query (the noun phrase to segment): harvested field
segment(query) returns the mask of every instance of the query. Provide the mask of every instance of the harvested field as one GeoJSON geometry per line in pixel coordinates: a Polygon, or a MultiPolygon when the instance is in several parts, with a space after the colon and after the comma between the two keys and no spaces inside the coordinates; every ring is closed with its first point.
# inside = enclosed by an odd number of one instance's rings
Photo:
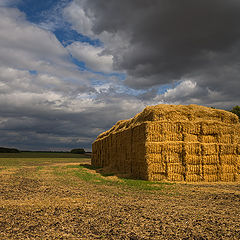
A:
{"type": "Polygon", "coordinates": [[[12,159],[0,158],[0,239],[9,240],[42,239],[79,239],[83,240],[102,239],[127,239],[131,240],[164,239],[240,239],[240,211],[239,207],[240,199],[240,185],[236,183],[200,183],[190,184],[178,183],[174,184],[117,178],[116,176],[100,174],[100,170],[90,167],[90,159],[59,159],[55,158],[41,159],[12,159]]]}

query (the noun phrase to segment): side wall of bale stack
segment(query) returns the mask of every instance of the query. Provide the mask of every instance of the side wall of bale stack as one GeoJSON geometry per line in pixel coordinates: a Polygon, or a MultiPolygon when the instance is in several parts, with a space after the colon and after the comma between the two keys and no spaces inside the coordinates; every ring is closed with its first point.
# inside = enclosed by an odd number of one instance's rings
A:
{"type": "Polygon", "coordinates": [[[145,160],[145,144],[146,140],[145,133],[146,125],[147,124],[143,123],[136,126],[114,132],[102,138],[96,140],[93,144],[92,149],[93,153],[92,158],[92,165],[96,167],[107,168],[111,171],[117,171],[115,172],[126,174],[135,178],[142,179],[147,179],[147,164],[145,160]]]}

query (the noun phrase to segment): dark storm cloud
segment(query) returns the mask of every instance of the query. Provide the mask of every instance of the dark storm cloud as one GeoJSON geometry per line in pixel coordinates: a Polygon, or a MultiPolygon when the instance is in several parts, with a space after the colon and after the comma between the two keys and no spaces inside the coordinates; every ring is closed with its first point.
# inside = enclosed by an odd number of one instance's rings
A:
{"type": "Polygon", "coordinates": [[[114,33],[123,32],[129,37],[129,45],[127,49],[120,51],[114,55],[115,64],[119,69],[126,70],[129,75],[125,83],[134,88],[143,88],[166,83],[188,77],[193,77],[198,79],[198,84],[206,87],[208,85],[221,91],[225,89],[225,82],[231,79],[234,86],[239,87],[239,66],[234,66],[240,59],[239,55],[240,31],[239,25],[240,19],[240,2],[237,0],[171,0],[152,0],[148,1],[144,0],[124,0],[120,1],[110,0],[109,1],[101,0],[96,1],[85,1],[86,12],[94,13],[95,18],[93,28],[97,35],[105,31],[114,33]],[[225,75],[224,73],[226,66],[232,66],[231,71],[229,68],[225,75]]]}

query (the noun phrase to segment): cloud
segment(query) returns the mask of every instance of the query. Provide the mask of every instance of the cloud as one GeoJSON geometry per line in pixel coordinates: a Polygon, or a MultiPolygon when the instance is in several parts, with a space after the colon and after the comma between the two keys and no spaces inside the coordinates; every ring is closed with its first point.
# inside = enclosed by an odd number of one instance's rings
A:
{"type": "Polygon", "coordinates": [[[72,29],[73,29],[84,35],[91,37],[95,35],[94,34],[92,30],[92,21],[87,15],[81,6],[81,1],[72,1],[63,11],[63,15],[66,20],[72,24],[72,29]]]}
{"type": "Polygon", "coordinates": [[[87,68],[89,68],[94,71],[101,72],[105,72],[109,73],[113,71],[112,67],[113,61],[113,56],[104,54],[104,49],[103,47],[99,47],[93,46],[87,43],[77,42],[75,42],[68,46],[67,47],[67,48],[73,57],[80,61],[85,63],[87,68]]]}
{"type": "Polygon", "coordinates": [[[25,15],[16,9],[0,8],[1,19],[0,20],[0,64],[3,66],[10,66],[19,69],[31,69],[61,76],[76,76],[76,71],[74,71],[75,66],[69,62],[69,56],[67,50],[63,48],[56,38],[51,32],[43,30],[35,25],[31,24],[25,20],[25,15]]]}
{"type": "Polygon", "coordinates": [[[169,99],[175,99],[186,98],[188,96],[193,96],[197,91],[197,86],[196,82],[192,82],[191,80],[186,80],[182,82],[179,85],[172,89],[167,90],[166,93],[163,94],[164,98],[169,99]]]}
{"type": "Polygon", "coordinates": [[[6,7],[14,5],[17,3],[18,3],[22,0],[1,0],[0,3],[0,7],[6,7]]]}

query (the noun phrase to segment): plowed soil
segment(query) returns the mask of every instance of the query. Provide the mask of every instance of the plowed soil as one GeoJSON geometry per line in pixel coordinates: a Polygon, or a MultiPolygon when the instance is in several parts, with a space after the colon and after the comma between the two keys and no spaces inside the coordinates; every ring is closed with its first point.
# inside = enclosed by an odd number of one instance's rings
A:
{"type": "Polygon", "coordinates": [[[0,168],[0,239],[9,240],[13,239],[20,240],[33,239],[37,240],[50,239],[79,239],[83,240],[102,239],[156,240],[161,239],[240,239],[240,184],[188,184],[180,183],[158,185],[162,188],[149,190],[120,184],[122,180],[112,176],[107,177],[96,173],[94,169],[83,168],[79,169],[79,163],[53,163],[49,162],[45,164],[9,166],[0,168]],[[91,174],[94,174],[95,181],[91,179],[91,174]],[[105,179],[102,183],[100,178],[105,179]]]}

